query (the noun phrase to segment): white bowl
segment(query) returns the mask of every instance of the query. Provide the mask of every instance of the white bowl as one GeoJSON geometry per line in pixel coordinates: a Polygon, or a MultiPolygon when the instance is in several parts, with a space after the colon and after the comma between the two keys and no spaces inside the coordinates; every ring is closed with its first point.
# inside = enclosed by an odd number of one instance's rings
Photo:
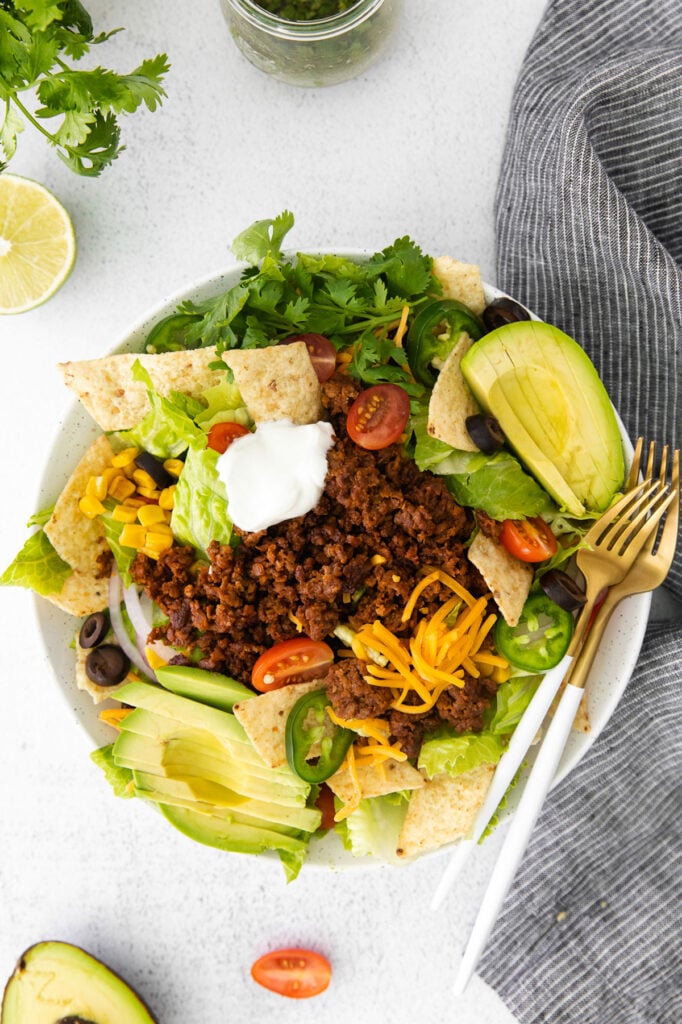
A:
{"type": "MultiPolygon", "coordinates": [[[[573,732],[565,749],[554,784],[562,780],[584,756],[606,725],[621,697],[637,662],[649,615],[651,594],[629,597],[618,606],[607,627],[592,668],[586,690],[591,729],[589,733],[573,732]]],[[[75,620],[44,599],[36,597],[34,603],[39,635],[45,647],[60,691],[93,743],[93,749],[111,742],[113,732],[97,718],[101,709],[114,703],[108,702],[95,706],[88,694],[77,689],[75,681],[75,654],[71,646],[75,620]]],[[[56,438],[49,453],[40,485],[38,508],[47,507],[55,501],[72,469],[100,430],[81,406],[75,403],[59,425],[56,438]]],[[[111,352],[139,351],[149,330],[161,318],[175,311],[180,302],[188,299],[200,301],[220,293],[237,283],[244,267],[240,264],[210,276],[163,300],[142,318],[112,347],[111,352]]],[[[385,862],[371,857],[354,857],[343,848],[337,836],[333,833],[312,843],[306,864],[326,868],[365,868],[385,866],[385,862]]],[[[512,814],[523,787],[523,773],[518,785],[510,794],[504,816],[512,814]]],[[[620,428],[627,462],[632,458],[632,447],[619,417],[620,428]]],[[[368,255],[363,250],[340,249],[337,254],[352,258],[368,255]]],[[[504,294],[496,288],[486,285],[486,295],[489,301],[504,294]]],[[[434,856],[448,851],[452,847],[444,847],[422,856],[434,856]]]]}

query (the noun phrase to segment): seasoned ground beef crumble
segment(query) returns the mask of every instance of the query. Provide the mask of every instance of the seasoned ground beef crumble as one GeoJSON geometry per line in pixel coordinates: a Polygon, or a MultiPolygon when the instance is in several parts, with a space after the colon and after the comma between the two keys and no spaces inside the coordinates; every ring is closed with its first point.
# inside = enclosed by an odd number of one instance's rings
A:
{"type": "MultiPolygon", "coordinates": [[[[375,452],[365,451],[350,441],[345,432],[346,413],[361,387],[351,378],[338,374],[322,386],[324,414],[334,425],[335,442],[328,456],[328,470],[323,497],[311,512],[254,534],[235,531],[236,546],[210,544],[207,560],[199,560],[192,547],[175,546],[155,561],[139,553],[132,567],[132,575],[169,618],[168,626],[155,628],[153,636],[187,651],[174,661],[197,659],[202,667],[226,673],[248,684],[254,662],[263,651],[279,641],[301,635],[327,642],[339,622],[355,627],[378,618],[396,635],[411,635],[417,616],[436,609],[451,593],[440,585],[429,587],[409,623],[400,622],[403,609],[425,566],[439,567],[456,578],[475,596],[487,593],[485,583],[466,557],[465,546],[473,527],[473,515],[455,503],[442,478],[419,470],[396,444],[375,452]]],[[[448,688],[429,714],[411,715],[387,709],[390,692],[364,682],[357,660],[343,657],[331,668],[327,687],[334,707],[341,718],[387,716],[394,737],[411,757],[417,755],[423,735],[446,721],[459,731],[479,730],[496,684],[468,677],[464,689],[448,688]]]]}

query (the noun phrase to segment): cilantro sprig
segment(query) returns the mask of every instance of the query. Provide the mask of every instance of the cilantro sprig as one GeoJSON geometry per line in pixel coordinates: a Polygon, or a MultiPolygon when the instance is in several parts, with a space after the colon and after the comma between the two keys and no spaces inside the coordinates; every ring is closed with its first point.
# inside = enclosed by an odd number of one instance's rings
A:
{"type": "MultiPolygon", "coordinates": [[[[152,351],[181,347],[216,346],[218,354],[233,347],[252,348],[269,346],[292,334],[315,333],[326,335],[339,350],[352,344],[364,354],[352,363],[351,371],[361,378],[378,359],[369,351],[385,339],[388,331],[398,323],[405,305],[412,311],[441,289],[432,272],[432,260],[408,237],[398,239],[386,249],[362,260],[352,260],[342,255],[297,253],[293,257],[283,252],[283,244],[294,223],[293,214],[286,210],[275,219],[258,221],[239,235],[231,245],[235,256],[249,265],[236,285],[216,296],[201,302],[185,301],[171,318],[174,329],[164,341],[158,331],[154,334],[152,351]]],[[[393,365],[394,376],[407,377],[406,363],[398,349],[393,365]]]]}
{"type": "Polygon", "coordinates": [[[129,74],[119,74],[108,68],[80,69],[73,66],[95,46],[104,42],[121,29],[95,35],[90,15],[78,0],[0,0],[0,145],[6,161],[0,165],[2,171],[16,152],[19,135],[29,124],[43,135],[72,170],[80,175],[97,176],[126,148],[120,142],[119,115],[133,113],[143,104],[152,112],[159,106],[166,94],[161,83],[170,66],[164,53],[145,60],[129,74]]]}

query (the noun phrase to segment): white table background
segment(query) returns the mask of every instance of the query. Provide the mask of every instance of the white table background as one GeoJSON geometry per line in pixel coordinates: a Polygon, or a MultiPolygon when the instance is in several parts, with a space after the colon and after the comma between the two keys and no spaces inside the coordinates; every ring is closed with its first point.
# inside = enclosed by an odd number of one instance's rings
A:
{"type": "MultiPolygon", "coordinates": [[[[72,401],[54,367],[58,361],[103,355],[148,308],[192,281],[231,264],[230,240],[251,222],[291,208],[296,217],[292,247],[383,247],[406,233],[433,255],[445,252],[480,264],[487,280],[494,281],[493,202],[513,84],[545,0],[408,0],[390,55],[357,80],[327,89],[304,90],[271,80],[246,62],[229,38],[217,0],[149,0],[135,4],[88,0],[96,29],[127,28],[95,51],[93,61],[127,73],[144,58],[166,51],[172,64],[162,108],[120,119],[126,150],[98,179],[80,178],[68,170],[37,134],[27,128],[9,170],[41,181],[56,193],[72,215],[78,242],[77,264],[64,288],[42,308],[0,322],[0,426],[4,438],[0,567],[4,569],[25,540],[48,450],[72,401]]],[[[190,842],[140,802],[116,800],[88,756],[91,745],[51,677],[49,658],[36,634],[31,593],[2,587],[0,754],[0,985],[21,952],[32,943],[52,937],[80,944],[122,973],[149,1002],[162,1024],[220,1024],[228,1020],[345,1023],[368,1011],[376,1024],[456,1021],[461,1024],[509,1024],[514,1018],[478,977],[456,1003],[450,993],[455,967],[500,838],[491,837],[441,911],[427,909],[445,862],[441,856],[401,869],[367,869],[336,873],[306,870],[288,887],[278,863],[222,853],[190,842]],[[250,981],[249,968],[256,956],[283,945],[306,945],[324,952],[334,965],[331,987],[315,1000],[295,1002],[270,994],[250,981]]]]}

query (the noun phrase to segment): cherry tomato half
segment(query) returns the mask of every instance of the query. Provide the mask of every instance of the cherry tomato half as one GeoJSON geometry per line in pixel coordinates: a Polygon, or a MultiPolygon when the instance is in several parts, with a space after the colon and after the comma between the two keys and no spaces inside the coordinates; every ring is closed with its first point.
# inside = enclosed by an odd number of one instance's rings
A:
{"type": "Polygon", "coordinates": [[[331,966],[326,957],[319,953],[301,948],[287,948],[270,952],[256,960],[251,968],[251,976],[258,984],[275,993],[292,998],[307,998],[320,994],[328,987],[331,977],[331,966]]]}
{"type": "Polygon", "coordinates": [[[313,367],[320,382],[326,381],[334,374],[336,367],[336,350],[330,340],[321,334],[311,333],[306,333],[291,336],[279,342],[279,344],[289,344],[294,342],[303,341],[307,347],[313,367]]]}
{"type": "Polygon", "coordinates": [[[314,805],[321,811],[322,816],[320,826],[321,829],[328,830],[335,827],[335,815],[336,811],[334,793],[327,784],[323,782],[320,786],[319,792],[314,805]]]}
{"type": "Polygon", "coordinates": [[[500,536],[501,542],[508,551],[520,560],[527,562],[541,562],[551,557],[556,553],[558,546],[557,540],[550,528],[540,516],[523,520],[505,519],[500,536]]]}
{"type": "Polygon", "coordinates": [[[250,433],[249,429],[238,423],[230,421],[222,421],[214,424],[209,430],[207,443],[209,447],[217,451],[221,454],[225,452],[234,439],[250,433]]]}
{"type": "Polygon", "coordinates": [[[332,649],[323,641],[314,641],[307,637],[297,637],[276,644],[261,655],[253,665],[251,681],[254,688],[261,692],[267,692],[290,684],[323,677],[333,662],[334,657],[332,649]]]}
{"type": "Polygon", "coordinates": [[[405,390],[397,384],[383,383],[371,387],[360,393],[351,406],[347,418],[347,431],[352,440],[361,447],[371,451],[384,448],[398,440],[405,429],[410,414],[410,400],[405,390]]]}

